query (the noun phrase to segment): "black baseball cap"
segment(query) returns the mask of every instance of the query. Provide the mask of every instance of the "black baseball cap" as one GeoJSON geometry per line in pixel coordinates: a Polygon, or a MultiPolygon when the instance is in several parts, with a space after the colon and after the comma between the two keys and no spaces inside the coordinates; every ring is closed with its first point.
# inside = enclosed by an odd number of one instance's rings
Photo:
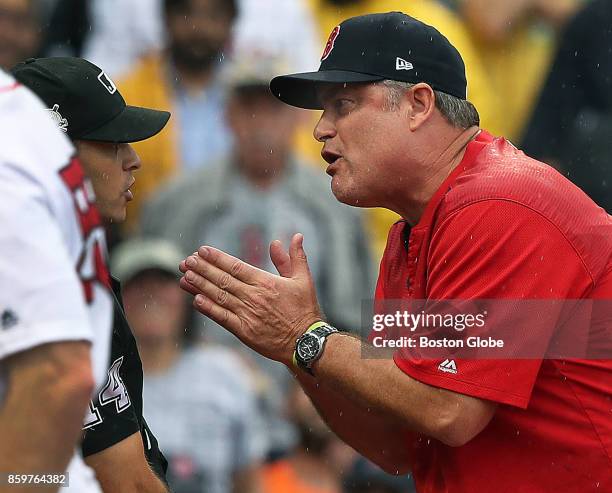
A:
{"type": "Polygon", "coordinates": [[[271,92],[282,101],[293,106],[309,109],[322,109],[316,93],[317,83],[352,83],[381,81],[386,79],[411,83],[425,82],[434,89],[462,99],[467,99],[467,82],[464,63],[457,49],[435,28],[401,12],[391,12],[358,16],[347,19],[333,29],[324,50],[319,71],[274,77],[270,84],[271,92]]]}
{"type": "Polygon", "coordinates": [[[49,58],[28,59],[12,68],[12,75],[21,83],[29,88],[42,99],[61,128],[73,139],[120,143],[137,142],[148,138],[160,132],[166,124],[170,116],[169,112],[127,105],[114,83],[103,70],[85,59],[73,57],[55,57],[49,58]]]}

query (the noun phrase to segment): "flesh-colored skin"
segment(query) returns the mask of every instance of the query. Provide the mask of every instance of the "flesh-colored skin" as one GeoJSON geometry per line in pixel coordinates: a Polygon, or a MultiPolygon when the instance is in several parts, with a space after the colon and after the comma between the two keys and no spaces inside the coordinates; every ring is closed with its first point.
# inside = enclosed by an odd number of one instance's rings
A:
{"type": "MultiPolygon", "coordinates": [[[[9,357],[3,364],[7,370],[8,391],[0,409],[0,428],[2,435],[0,442],[0,471],[27,474],[46,473],[61,474],[65,472],[81,434],[82,421],[94,386],[89,342],[70,342],[47,343],[9,357]],[[44,405],[44,414],[40,413],[44,405]]],[[[40,484],[15,485],[4,482],[0,486],[0,493],[25,493],[40,491],[40,484]]],[[[57,487],[48,491],[58,491],[57,487]]]]}
{"type": "Polygon", "coordinates": [[[88,141],[76,141],[77,150],[86,173],[92,182],[96,197],[96,203],[102,217],[109,222],[122,222],[126,220],[127,203],[133,198],[130,189],[135,180],[133,173],[140,168],[140,159],[131,145],[88,141]]]}

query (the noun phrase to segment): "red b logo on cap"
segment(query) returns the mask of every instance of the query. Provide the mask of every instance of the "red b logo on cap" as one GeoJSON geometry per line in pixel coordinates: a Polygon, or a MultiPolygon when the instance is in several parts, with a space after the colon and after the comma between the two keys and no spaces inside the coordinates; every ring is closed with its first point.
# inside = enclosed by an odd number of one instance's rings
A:
{"type": "Polygon", "coordinates": [[[335,40],[336,40],[339,34],[340,30],[340,25],[337,25],[332,31],[329,37],[327,42],[323,53],[321,58],[321,62],[327,59],[334,47],[335,40]]]}

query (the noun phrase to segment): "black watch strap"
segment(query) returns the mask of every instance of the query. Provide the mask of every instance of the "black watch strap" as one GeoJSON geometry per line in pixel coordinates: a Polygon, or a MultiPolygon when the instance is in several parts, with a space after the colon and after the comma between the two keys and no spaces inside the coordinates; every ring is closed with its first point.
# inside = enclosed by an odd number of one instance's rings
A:
{"type": "Polygon", "coordinates": [[[293,361],[296,366],[313,375],[312,366],[320,357],[323,351],[326,340],[328,336],[339,331],[334,327],[322,321],[312,324],[304,334],[296,340],[296,345],[293,357],[293,361]],[[306,351],[305,347],[308,342],[311,342],[306,351]],[[310,354],[303,354],[306,352],[310,352],[310,354]],[[313,350],[313,345],[315,346],[313,350]]]}

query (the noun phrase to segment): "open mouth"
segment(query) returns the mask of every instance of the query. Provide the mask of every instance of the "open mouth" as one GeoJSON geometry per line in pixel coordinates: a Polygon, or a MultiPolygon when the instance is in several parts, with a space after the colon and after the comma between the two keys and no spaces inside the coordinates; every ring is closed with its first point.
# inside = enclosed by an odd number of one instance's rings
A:
{"type": "Polygon", "coordinates": [[[129,201],[133,200],[133,192],[130,190],[133,185],[134,185],[135,181],[135,179],[132,179],[128,187],[124,190],[123,195],[125,197],[127,201],[129,201]]]}
{"type": "Polygon", "coordinates": [[[323,149],[321,153],[322,158],[330,165],[326,168],[326,173],[332,176],[335,172],[337,168],[337,164],[340,159],[342,159],[342,155],[338,153],[329,150],[323,149]]]}

